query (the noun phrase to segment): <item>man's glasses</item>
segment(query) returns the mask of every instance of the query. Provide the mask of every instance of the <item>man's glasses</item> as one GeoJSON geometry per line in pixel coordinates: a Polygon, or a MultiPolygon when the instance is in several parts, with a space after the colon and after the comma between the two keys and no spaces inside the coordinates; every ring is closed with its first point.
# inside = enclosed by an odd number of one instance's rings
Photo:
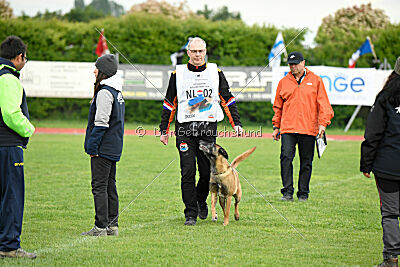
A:
{"type": "Polygon", "coordinates": [[[189,50],[190,52],[194,54],[199,53],[201,54],[205,52],[207,50],[204,49],[200,49],[202,50],[189,50]]]}

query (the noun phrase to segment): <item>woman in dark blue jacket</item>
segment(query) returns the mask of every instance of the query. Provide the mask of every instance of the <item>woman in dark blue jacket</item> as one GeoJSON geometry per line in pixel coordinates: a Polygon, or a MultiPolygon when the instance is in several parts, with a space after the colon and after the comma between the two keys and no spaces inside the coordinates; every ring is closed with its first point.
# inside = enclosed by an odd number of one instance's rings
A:
{"type": "Polygon", "coordinates": [[[382,90],[377,96],[374,104],[372,107],[366,123],[365,138],[361,146],[361,153],[360,170],[367,178],[371,178],[370,171],[374,173],[381,204],[382,225],[383,231],[383,255],[384,261],[378,266],[398,266],[398,256],[400,253],[400,231],[399,227],[400,205],[400,56],[396,62],[394,71],[390,75],[382,90]]]}
{"type": "Polygon", "coordinates": [[[116,186],[116,163],[120,160],[123,144],[125,103],[122,94],[122,78],[118,71],[118,62],[115,56],[110,53],[99,58],[95,64],[96,68],[94,72],[96,77],[94,89],[94,95],[90,105],[88,122],[85,139],[85,152],[91,156],[92,190],[95,207],[95,226],[87,232],[83,232],[82,235],[98,236],[113,235],[118,235],[118,210],[119,204],[116,186]]]}

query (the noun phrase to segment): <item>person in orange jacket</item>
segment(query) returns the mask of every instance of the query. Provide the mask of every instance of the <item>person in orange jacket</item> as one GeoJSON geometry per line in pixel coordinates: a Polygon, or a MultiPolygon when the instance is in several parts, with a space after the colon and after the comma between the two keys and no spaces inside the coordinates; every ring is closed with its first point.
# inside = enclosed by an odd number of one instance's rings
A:
{"type": "Polygon", "coordinates": [[[281,79],[278,85],[274,102],[273,107],[275,114],[272,120],[273,126],[273,137],[277,142],[282,137],[280,161],[281,167],[281,175],[283,186],[281,190],[282,196],[281,201],[293,201],[293,195],[294,191],[293,182],[293,166],[292,162],[294,158],[297,144],[299,149],[300,165],[297,196],[300,201],[307,201],[309,193],[309,186],[312,170],[312,163],[314,154],[315,139],[318,133],[321,137],[334,115],[333,110],[330,104],[322,79],[305,67],[305,61],[303,55],[299,52],[293,52],[288,55],[288,63],[291,70],[285,77],[281,79]]]}

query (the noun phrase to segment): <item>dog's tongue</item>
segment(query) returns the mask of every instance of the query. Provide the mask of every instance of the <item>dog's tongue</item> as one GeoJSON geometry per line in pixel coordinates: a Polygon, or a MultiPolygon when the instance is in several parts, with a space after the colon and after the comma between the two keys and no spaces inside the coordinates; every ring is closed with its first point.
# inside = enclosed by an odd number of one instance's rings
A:
{"type": "Polygon", "coordinates": [[[206,148],[204,145],[200,144],[199,147],[202,151],[207,152],[208,152],[207,146],[206,148]]]}

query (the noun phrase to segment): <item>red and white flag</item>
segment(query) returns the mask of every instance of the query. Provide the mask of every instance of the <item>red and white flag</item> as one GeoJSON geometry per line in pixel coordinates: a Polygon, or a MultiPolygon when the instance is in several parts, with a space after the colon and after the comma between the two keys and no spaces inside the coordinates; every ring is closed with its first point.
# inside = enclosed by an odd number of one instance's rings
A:
{"type": "Polygon", "coordinates": [[[99,57],[106,54],[110,54],[110,52],[107,45],[106,38],[104,36],[104,29],[102,29],[99,39],[97,44],[96,53],[98,56],[99,57]]]}

